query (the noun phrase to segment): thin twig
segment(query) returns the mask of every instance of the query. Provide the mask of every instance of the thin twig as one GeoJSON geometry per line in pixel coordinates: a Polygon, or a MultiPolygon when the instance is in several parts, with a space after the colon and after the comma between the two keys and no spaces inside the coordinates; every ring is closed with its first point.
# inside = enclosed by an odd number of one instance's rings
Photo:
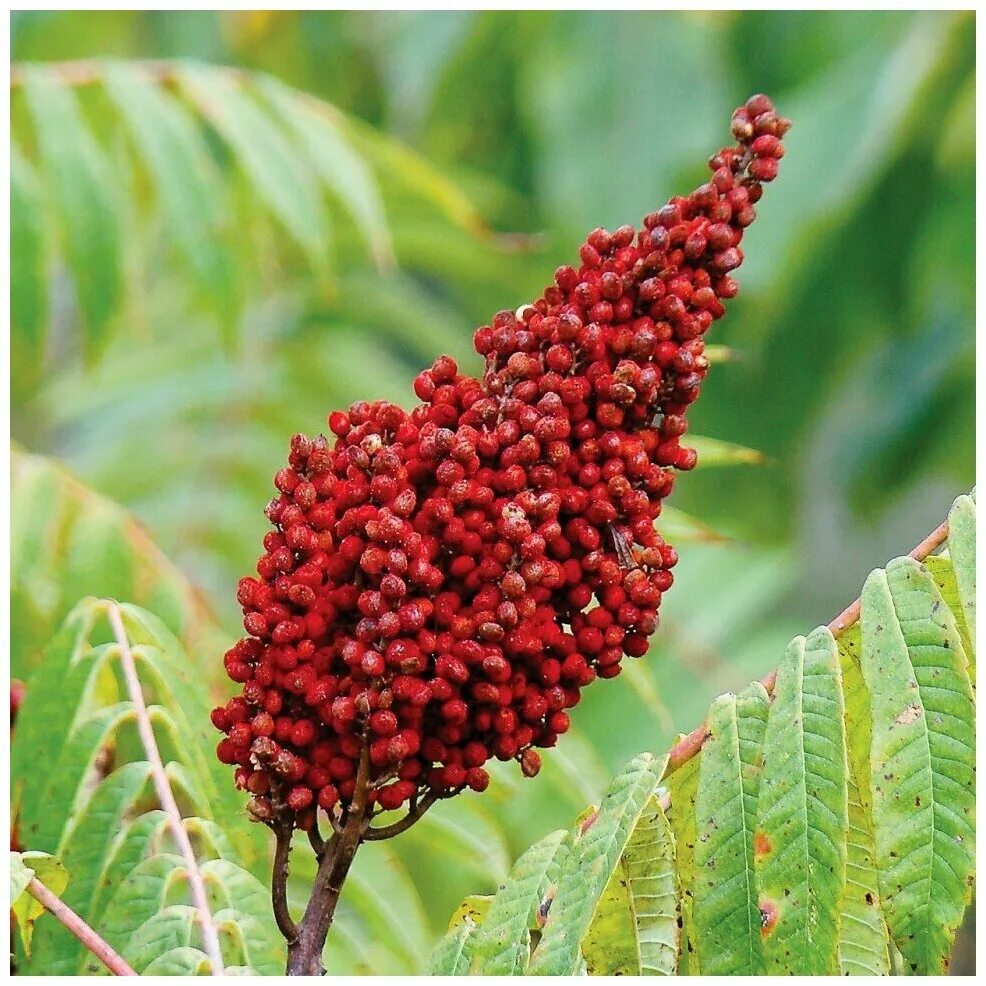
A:
{"type": "Polygon", "coordinates": [[[413,825],[437,800],[437,795],[429,793],[410,809],[404,817],[387,826],[379,828],[368,827],[364,835],[364,841],[376,841],[393,837],[401,833],[413,825]]]}
{"type": "Polygon", "coordinates": [[[132,652],[118,604],[110,601],[106,611],[119,648],[121,665],[128,692],[135,711],[137,728],[149,762],[155,790],[186,866],[192,898],[199,912],[202,937],[206,953],[209,957],[213,975],[224,975],[224,969],[218,934],[209,906],[204,882],[201,871],[166,774],[154,734],[132,652]]]}
{"type": "Polygon", "coordinates": [[[39,880],[35,877],[27,884],[26,891],[40,903],[72,934],[116,976],[138,976],[137,972],[102,938],[86,922],[39,880]]]}
{"type": "MultiPolygon", "coordinates": [[[[699,753],[709,734],[707,724],[703,723],[677,743],[669,752],[667,765],[663,777],[665,779],[699,753]]],[[[908,557],[921,562],[928,557],[944,543],[948,535],[948,524],[947,520],[942,523],[908,553],[908,557]]],[[[859,621],[862,599],[858,597],[838,616],[827,627],[837,639],[859,621]]],[[[772,694],[777,674],[776,669],[760,680],[768,693],[772,694]]]]}
{"type": "Polygon", "coordinates": [[[298,929],[290,915],[287,899],[287,884],[293,825],[289,820],[286,824],[282,822],[274,826],[276,841],[272,872],[272,902],[275,919],[279,929],[287,941],[292,941],[297,935],[298,929]]]}

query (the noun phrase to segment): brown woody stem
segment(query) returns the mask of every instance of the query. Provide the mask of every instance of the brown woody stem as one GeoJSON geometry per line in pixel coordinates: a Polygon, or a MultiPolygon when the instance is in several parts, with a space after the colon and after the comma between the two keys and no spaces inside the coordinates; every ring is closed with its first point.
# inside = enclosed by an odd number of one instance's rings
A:
{"type": "MultiPolygon", "coordinates": [[[[384,829],[371,829],[372,807],[369,797],[370,789],[368,746],[363,745],[352,803],[344,815],[341,824],[333,824],[334,834],[326,843],[318,834],[312,841],[319,864],[309,901],[301,921],[295,926],[288,916],[284,924],[278,917],[278,925],[288,942],[288,961],[286,971],[288,975],[322,975],[326,972],[320,959],[344,883],[359,847],[364,842],[390,837],[410,827],[435,802],[435,797],[429,794],[413,807],[403,819],[384,829]]],[[[274,871],[275,915],[278,908],[277,898],[280,854],[283,850],[281,837],[279,833],[274,871]]],[[[283,858],[286,875],[286,851],[283,858]]],[[[285,896],[284,915],[287,910],[285,896]]]]}
{"type": "MultiPolygon", "coordinates": [[[[663,777],[665,779],[699,753],[709,733],[705,722],[677,743],[669,752],[668,761],[663,777]]],[[[908,553],[909,557],[921,562],[939,548],[948,537],[948,525],[947,520],[942,523],[908,553]]],[[[836,639],[856,624],[860,617],[861,600],[858,596],[847,608],[827,626],[836,639]]],[[[776,679],[776,669],[760,680],[768,693],[772,693],[776,679]]]]}

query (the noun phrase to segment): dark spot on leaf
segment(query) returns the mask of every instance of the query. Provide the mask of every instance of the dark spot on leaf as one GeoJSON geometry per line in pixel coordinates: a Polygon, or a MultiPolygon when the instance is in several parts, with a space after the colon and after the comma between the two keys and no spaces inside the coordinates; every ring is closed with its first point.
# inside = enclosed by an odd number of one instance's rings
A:
{"type": "Polygon", "coordinates": [[[762,899],[758,905],[761,917],[761,936],[766,937],[770,935],[776,926],[779,914],[777,906],[773,901],[762,899]]]}
{"type": "Polygon", "coordinates": [[[874,903],[873,896],[871,892],[867,892],[865,895],[865,899],[867,904],[871,905],[874,903]]]}

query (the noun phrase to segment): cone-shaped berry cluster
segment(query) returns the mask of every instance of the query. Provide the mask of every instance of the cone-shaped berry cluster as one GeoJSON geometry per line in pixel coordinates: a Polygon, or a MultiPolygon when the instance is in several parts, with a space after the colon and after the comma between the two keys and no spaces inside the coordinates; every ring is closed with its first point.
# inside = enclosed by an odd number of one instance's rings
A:
{"type": "Polygon", "coordinates": [[[734,113],[732,128],[737,143],[710,158],[711,180],[645,218],[643,229],[594,230],[580,249],[580,266],[560,268],[542,298],[516,312],[502,312],[475,333],[475,348],[486,361],[481,380],[462,374],[451,357],[442,356],[413,382],[420,404],[409,413],[387,402],[360,403],[328,417],[333,439],[296,435],[266,514],[276,529],[266,535],[256,577],[241,579],[238,592],[248,635],[225,655],[226,670],[243,692],[213,712],[221,761],[237,766],[236,781],[255,795],[251,810],[263,820],[288,810],[303,829],[311,824],[317,806],[329,812],[353,797],[361,748],[368,747],[373,802],[395,809],[428,791],[440,796],[488,786],[487,761],[516,759],[527,776],[539,770],[537,747],[554,746],[584,685],[619,674],[622,658],[644,655],[678,556],[654,528],[675,473],[695,466],[695,452],[681,444],[687,407],[697,396],[708,366],[702,337],[738,290],[730,274],[742,261],[741,240],[766,182],[775,178],[788,124],[760,94],[734,113]]]}

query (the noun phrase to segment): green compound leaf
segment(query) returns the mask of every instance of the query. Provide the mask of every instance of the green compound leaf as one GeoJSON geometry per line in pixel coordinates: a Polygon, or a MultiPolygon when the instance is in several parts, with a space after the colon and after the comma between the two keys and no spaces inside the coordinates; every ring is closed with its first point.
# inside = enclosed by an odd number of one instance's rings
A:
{"type": "Polygon", "coordinates": [[[85,348],[90,360],[100,355],[109,341],[110,322],[122,294],[122,272],[121,225],[116,190],[119,186],[106,159],[83,119],[75,93],[61,82],[53,70],[31,66],[24,69],[23,86],[37,141],[45,184],[50,191],[60,221],[63,246],[73,278],[80,312],[87,329],[85,348]]]}
{"type": "Polygon", "coordinates": [[[847,758],[840,670],[835,640],[826,628],[819,628],[806,637],[796,637],[780,665],[764,738],[764,763],[758,799],[755,853],[764,964],[768,973],[835,974],[838,964],[839,901],[845,877],[847,827],[847,758]]]}
{"type": "Polygon", "coordinates": [[[393,265],[394,257],[380,190],[366,160],[356,152],[341,127],[341,118],[322,103],[300,97],[298,93],[272,77],[259,77],[256,84],[258,91],[269,103],[307,155],[316,173],[353,215],[378,265],[384,268],[393,265]]]}
{"type": "Polygon", "coordinates": [[[200,129],[182,104],[148,77],[141,69],[125,63],[106,63],[103,72],[103,85],[130,133],[142,161],[151,177],[170,235],[185,258],[203,296],[209,298],[230,336],[237,309],[233,260],[229,239],[230,219],[225,191],[200,129]]]}
{"type": "Polygon", "coordinates": [[[693,888],[692,918],[701,947],[698,959],[703,975],[761,974],[763,967],[761,947],[761,921],[754,876],[754,836],[763,736],[767,720],[769,700],[764,686],[757,682],[739,695],[723,695],[712,705],[707,721],[710,734],[703,748],[696,801],[697,839],[694,852],[695,880],[693,888]]]}
{"type": "Polygon", "coordinates": [[[576,841],[563,870],[541,939],[532,956],[529,973],[540,975],[572,975],[577,973],[581,960],[580,946],[602,895],[644,808],[656,787],[664,766],[648,754],[642,754],[632,760],[622,772],[616,776],[602,800],[598,814],[576,841]]]}
{"type": "Polygon", "coordinates": [[[497,892],[473,944],[473,972],[482,975],[520,975],[525,973],[530,956],[531,934],[542,899],[548,891],[548,882],[553,863],[566,850],[567,830],[557,830],[539,841],[522,854],[497,892]]]}
{"type": "Polygon", "coordinates": [[[328,218],[320,191],[310,171],[306,169],[282,129],[253,97],[249,87],[227,73],[203,66],[186,63],[176,70],[181,89],[228,144],[259,197],[305,253],[313,270],[324,275],[326,269],[328,234],[328,218]]]}
{"type": "Polygon", "coordinates": [[[870,696],[873,720],[871,774],[877,869],[889,931],[910,972],[938,975],[946,971],[953,937],[971,895],[974,867],[975,760],[975,712],[972,688],[957,626],[926,568],[904,557],[868,577],[862,596],[862,668],[870,696]]]}
{"type": "MultiPolygon", "coordinates": [[[[63,838],[59,854],[62,863],[74,876],[61,899],[91,926],[96,924],[94,909],[108,860],[121,833],[127,816],[132,812],[148,787],[150,776],[150,766],[145,760],[124,765],[115,771],[101,783],[63,838]]],[[[47,922],[38,929],[36,944],[41,953],[49,957],[45,965],[46,973],[52,975],[71,975],[75,973],[86,949],[65,927],[56,922],[47,922]]]]}
{"type": "Polygon", "coordinates": [[[652,796],[639,819],[597,906],[582,947],[588,973],[592,975],[674,975],[677,960],[679,937],[677,884],[675,872],[675,849],[673,832],[658,797],[652,796]]]}

